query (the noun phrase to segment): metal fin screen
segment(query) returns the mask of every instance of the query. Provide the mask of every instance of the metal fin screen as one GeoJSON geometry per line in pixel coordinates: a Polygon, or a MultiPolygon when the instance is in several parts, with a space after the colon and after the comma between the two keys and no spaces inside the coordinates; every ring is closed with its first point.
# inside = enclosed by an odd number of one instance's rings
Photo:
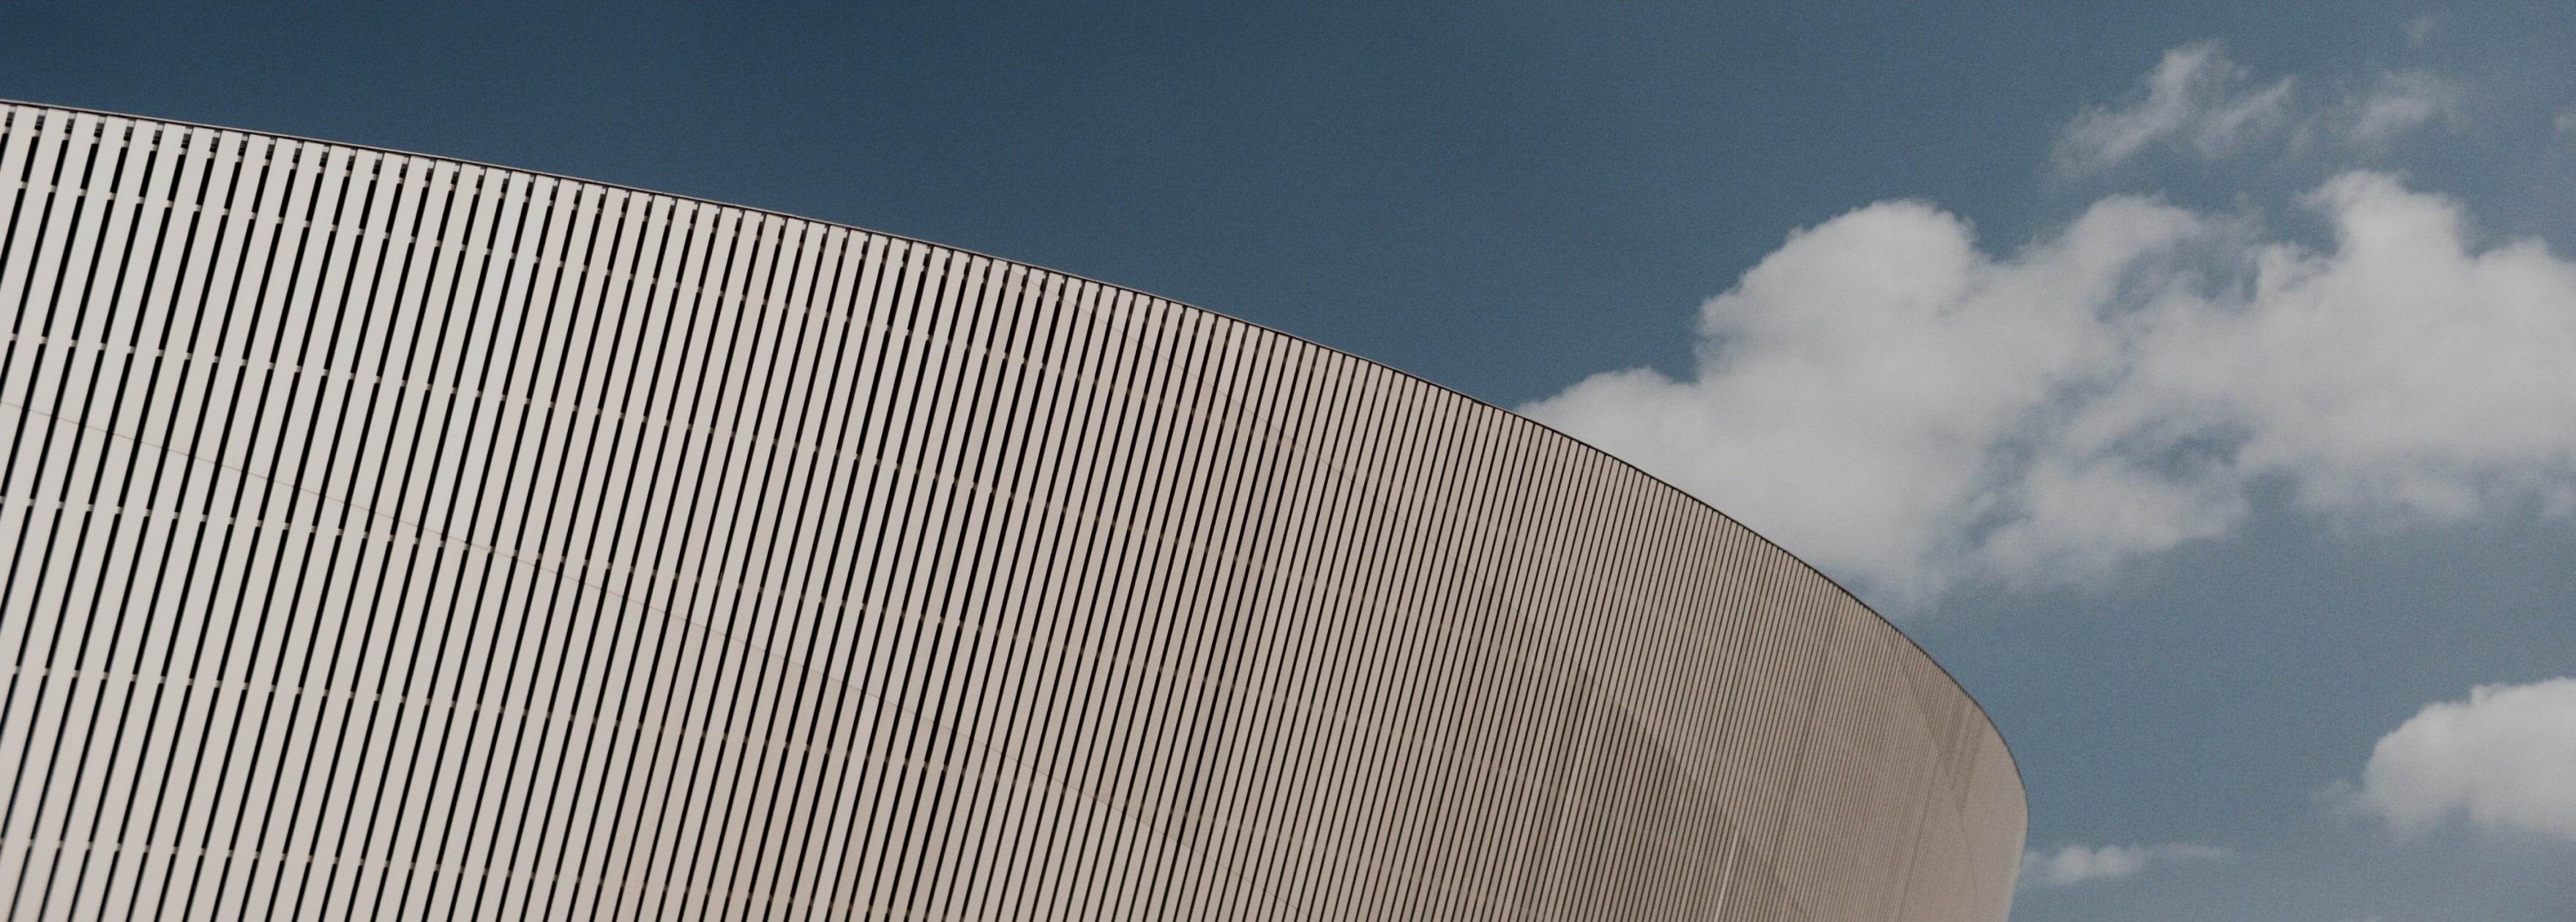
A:
{"type": "Polygon", "coordinates": [[[1671,488],[1536,424],[1365,361],[1147,294],[888,235],[707,202],[436,158],[44,107],[0,104],[0,315],[11,325],[0,365],[1,652],[12,666],[0,704],[0,886],[13,919],[354,919],[1331,918],[1999,920],[2006,912],[2025,824],[2019,778],[1985,715],[1895,629],[1784,552],[1671,488]]]}

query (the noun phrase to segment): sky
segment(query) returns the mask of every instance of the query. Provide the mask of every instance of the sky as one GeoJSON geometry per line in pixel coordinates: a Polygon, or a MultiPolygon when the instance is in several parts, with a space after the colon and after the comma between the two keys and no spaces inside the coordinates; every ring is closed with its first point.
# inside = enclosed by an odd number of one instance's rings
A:
{"type": "Polygon", "coordinates": [[[1914,635],[1984,705],[2015,750],[2031,799],[2030,847],[2015,920],[2576,920],[2576,17],[2545,3],[1986,3],[1965,11],[1882,4],[1235,4],[495,5],[0,4],[0,96],[449,155],[763,207],[998,254],[1177,298],[1366,356],[1557,426],[1699,495],[1823,569],[1914,635]]]}

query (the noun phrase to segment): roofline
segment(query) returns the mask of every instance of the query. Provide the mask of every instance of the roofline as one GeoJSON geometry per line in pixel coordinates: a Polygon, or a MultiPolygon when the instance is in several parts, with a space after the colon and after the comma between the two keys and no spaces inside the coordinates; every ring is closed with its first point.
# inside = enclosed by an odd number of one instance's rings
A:
{"type": "Polygon", "coordinates": [[[1199,311],[1371,365],[1502,414],[1556,436],[1628,470],[1737,526],[1811,573],[1884,624],[1934,667],[1971,704],[2001,745],[2017,781],[2027,791],[2026,780],[2011,745],[1982,704],[1943,664],[1903,629],[1841,583],[1775,541],[1704,500],[1601,448],[1531,417],[1376,360],[1230,314],[1099,279],[933,241],[775,210],[616,183],[413,151],[95,109],[0,98],[0,107],[16,106],[221,131],[349,149],[427,159],[696,202],[882,236],[1053,273],[1072,279],[1157,299],[1192,310],[1199,311]]]}

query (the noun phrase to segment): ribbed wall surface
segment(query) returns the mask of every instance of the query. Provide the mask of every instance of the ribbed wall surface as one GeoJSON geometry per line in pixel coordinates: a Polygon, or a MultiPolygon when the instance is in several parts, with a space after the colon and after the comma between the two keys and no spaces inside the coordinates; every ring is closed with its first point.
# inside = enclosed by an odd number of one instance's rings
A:
{"type": "Polygon", "coordinates": [[[0,368],[0,546],[6,564],[0,877],[9,919],[1052,918],[2002,919],[2021,848],[2024,799],[2000,738],[1956,686],[1894,629],[1794,559],[1684,495],[1528,421],[1347,355],[1151,296],[932,245],[756,211],[451,161],[35,107],[0,106],[0,314],[11,326],[0,368]]]}

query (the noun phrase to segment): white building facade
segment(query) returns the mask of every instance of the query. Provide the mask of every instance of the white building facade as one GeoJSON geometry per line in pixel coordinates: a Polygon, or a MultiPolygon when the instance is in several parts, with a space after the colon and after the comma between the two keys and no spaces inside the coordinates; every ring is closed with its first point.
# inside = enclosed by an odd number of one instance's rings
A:
{"type": "Polygon", "coordinates": [[[1791,556],[1672,488],[1537,424],[1369,362],[1186,305],[1050,271],[863,230],[654,193],[416,155],[39,106],[0,104],[0,316],[12,325],[0,366],[1,653],[12,665],[0,706],[0,888],[12,919],[697,919],[992,918],[2003,919],[2022,847],[2025,801],[2010,755],[1981,710],[1897,630],[1791,556]]]}

